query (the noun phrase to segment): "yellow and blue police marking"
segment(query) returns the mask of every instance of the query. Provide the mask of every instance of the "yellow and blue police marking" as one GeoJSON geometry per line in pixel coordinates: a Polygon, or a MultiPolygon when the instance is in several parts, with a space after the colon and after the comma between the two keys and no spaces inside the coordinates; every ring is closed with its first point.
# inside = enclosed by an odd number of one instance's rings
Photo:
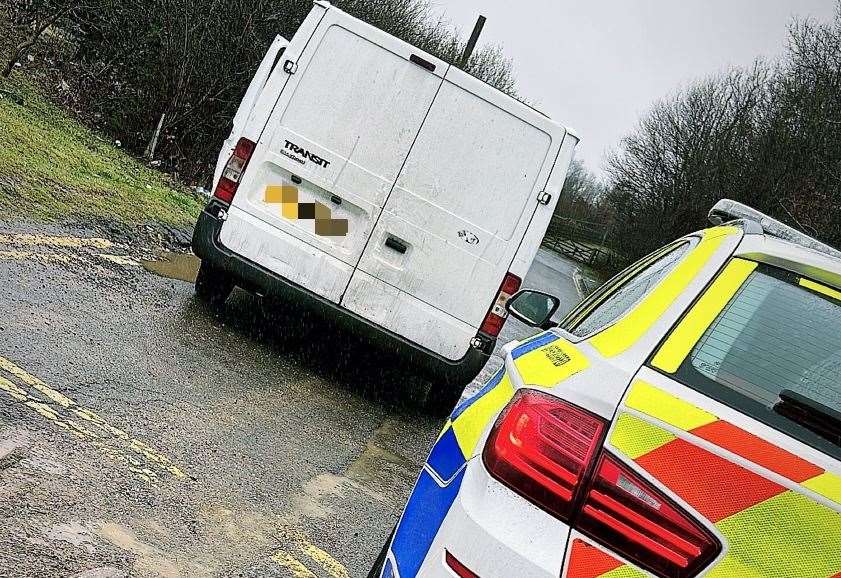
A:
{"type": "Polygon", "coordinates": [[[538,335],[520,344],[512,350],[512,358],[515,360],[539,348],[558,340],[559,338],[555,333],[547,332],[538,335]]]}
{"type": "Polygon", "coordinates": [[[417,574],[443,522],[459,491],[464,474],[467,461],[452,425],[467,409],[501,382],[505,373],[503,368],[476,394],[455,409],[442,433],[432,449],[409,499],[402,517],[396,529],[391,549],[397,567],[396,572],[389,558],[382,573],[383,578],[412,577],[417,574]]]}
{"type": "Polygon", "coordinates": [[[491,377],[489,381],[472,396],[458,404],[452,413],[449,419],[450,423],[456,420],[468,409],[500,383],[505,373],[504,365],[491,377]]]}
{"type": "MultiPolygon", "coordinates": [[[[478,392],[457,406],[449,418],[442,433],[432,449],[409,499],[392,541],[391,552],[397,568],[388,558],[381,578],[410,578],[417,574],[443,522],[459,492],[468,459],[473,456],[478,441],[490,421],[501,411],[514,395],[514,389],[503,366],[478,392]]],[[[552,333],[543,333],[517,346],[511,353],[515,360],[556,341],[560,338],[552,333]]]]}

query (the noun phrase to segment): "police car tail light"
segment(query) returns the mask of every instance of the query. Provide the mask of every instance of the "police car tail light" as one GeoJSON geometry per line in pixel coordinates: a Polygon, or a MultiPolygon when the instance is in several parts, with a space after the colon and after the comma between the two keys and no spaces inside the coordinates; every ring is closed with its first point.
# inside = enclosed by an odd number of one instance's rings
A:
{"type": "Polygon", "coordinates": [[[505,276],[499,291],[491,308],[480,327],[480,332],[493,337],[498,336],[508,314],[505,306],[507,302],[520,288],[522,281],[518,276],[508,272],[505,276]]]}
{"type": "Polygon", "coordinates": [[[225,166],[216,188],[214,192],[214,196],[227,203],[231,203],[237,191],[241,178],[256,147],[256,143],[246,138],[240,138],[234,150],[232,155],[225,166]]]}
{"type": "Polygon", "coordinates": [[[714,536],[657,489],[642,479],[614,456],[603,452],[585,500],[574,524],[577,529],[643,568],[663,578],[684,578],[693,576],[715,558],[720,550],[720,544],[714,536]]]}
{"type": "Polygon", "coordinates": [[[519,494],[627,560],[662,578],[692,578],[720,554],[721,545],[715,536],[667,496],[602,447],[608,424],[605,420],[565,401],[541,392],[526,389],[519,391],[493,427],[483,453],[484,463],[490,474],[519,494]]]}
{"type": "Polygon", "coordinates": [[[570,520],[577,496],[601,444],[606,424],[604,420],[557,398],[536,391],[522,390],[494,426],[484,452],[484,462],[491,475],[528,499],[563,520],[570,520]]]}
{"type": "Polygon", "coordinates": [[[448,567],[460,578],[479,578],[478,575],[473,572],[452,555],[449,551],[445,551],[445,561],[448,567]]]}

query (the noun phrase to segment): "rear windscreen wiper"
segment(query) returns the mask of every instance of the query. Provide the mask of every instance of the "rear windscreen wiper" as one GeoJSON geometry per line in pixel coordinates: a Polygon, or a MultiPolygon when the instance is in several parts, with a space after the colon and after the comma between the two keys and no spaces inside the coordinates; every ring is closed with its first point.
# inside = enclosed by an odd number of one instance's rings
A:
{"type": "Polygon", "coordinates": [[[841,412],[791,390],[782,390],[779,395],[779,400],[772,409],[777,413],[801,425],[836,445],[841,447],[841,412]]]}

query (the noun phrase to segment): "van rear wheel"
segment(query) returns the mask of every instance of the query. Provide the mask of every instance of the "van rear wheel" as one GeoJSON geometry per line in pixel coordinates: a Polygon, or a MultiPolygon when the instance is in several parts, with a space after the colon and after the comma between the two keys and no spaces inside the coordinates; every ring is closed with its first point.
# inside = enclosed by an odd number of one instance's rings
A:
{"type": "Polygon", "coordinates": [[[235,282],[231,276],[220,270],[202,261],[198,272],[195,284],[195,293],[198,298],[212,308],[219,309],[223,307],[226,300],[234,288],[235,282]]]}
{"type": "Polygon", "coordinates": [[[460,399],[464,390],[464,386],[460,386],[449,382],[442,382],[434,381],[432,383],[423,406],[428,413],[435,416],[446,416],[450,414],[460,399]]]}

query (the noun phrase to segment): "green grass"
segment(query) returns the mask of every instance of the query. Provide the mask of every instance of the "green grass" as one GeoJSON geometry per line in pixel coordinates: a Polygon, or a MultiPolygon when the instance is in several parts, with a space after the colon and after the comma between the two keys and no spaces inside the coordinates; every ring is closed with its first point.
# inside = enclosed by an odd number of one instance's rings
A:
{"type": "Polygon", "coordinates": [[[201,209],[201,201],[173,184],[166,176],[147,167],[71,118],[42,95],[36,84],[15,70],[10,79],[0,79],[0,91],[7,91],[20,96],[25,104],[19,105],[5,95],[0,100],[0,220],[19,218],[31,221],[117,220],[127,224],[155,222],[177,227],[192,225],[201,209]]]}

